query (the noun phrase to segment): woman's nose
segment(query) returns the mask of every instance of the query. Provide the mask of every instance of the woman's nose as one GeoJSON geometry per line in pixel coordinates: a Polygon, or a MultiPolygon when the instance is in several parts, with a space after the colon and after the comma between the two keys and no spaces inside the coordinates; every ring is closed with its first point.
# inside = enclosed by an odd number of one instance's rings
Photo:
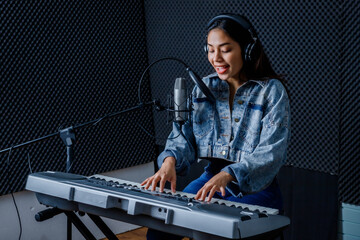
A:
{"type": "Polygon", "coordinates": [[[222,60],[222,56],[220,51],[215,51],[214,54],[214,58],[213,58],[215,62],[218,62],[222,60]]]}

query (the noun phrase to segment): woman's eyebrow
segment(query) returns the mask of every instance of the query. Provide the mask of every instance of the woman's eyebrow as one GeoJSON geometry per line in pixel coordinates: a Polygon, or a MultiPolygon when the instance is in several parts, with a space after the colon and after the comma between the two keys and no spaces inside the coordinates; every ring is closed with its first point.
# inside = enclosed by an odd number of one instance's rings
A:
{"type": "MultiPolygon", "coordinates": [[[[224,43],[223,43],[219,45],[220,47],[226,45],[230,45],[230,43],[226,42],[224,43]]],[[[208,43],[209,46],[214,46],[212,44],[208,43]]]]}

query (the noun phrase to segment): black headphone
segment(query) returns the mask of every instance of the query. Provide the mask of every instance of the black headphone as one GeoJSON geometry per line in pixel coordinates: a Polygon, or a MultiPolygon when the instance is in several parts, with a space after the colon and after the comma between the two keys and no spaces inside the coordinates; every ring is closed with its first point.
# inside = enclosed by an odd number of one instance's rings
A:
{"type": "MultiPolygon", "coordinates": [[[[239,15],[231,14],[223,14],[217,16],[210,20],[208,24],[207,25],[207,29],[209,29],[214,22],[221,19],[228,19],[233,21],[237,23],[244,29],[248,32],[252,40],[250,43],[246,44],[244,54],[244,60],[247,62],[252,62],[256,61],[259,57],[260,53],[260,47],[258,41],[257,36],[254,29],[250,23],[247,19],[239,15]]],[[[204,48],[206,53],[209,53],[208,52],[207,39],[204,48]]]]}

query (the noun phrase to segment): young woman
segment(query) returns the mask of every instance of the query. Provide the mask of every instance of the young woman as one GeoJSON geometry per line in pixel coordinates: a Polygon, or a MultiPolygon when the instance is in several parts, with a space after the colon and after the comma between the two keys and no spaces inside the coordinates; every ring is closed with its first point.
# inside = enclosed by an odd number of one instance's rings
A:
{"type": "MultiPolygon", "coordinates": [[[[196,199],[202,201],[210,201],[213,197],[273,208],[282,209],[282,197],[276,180],[276,176],[280,168],[285,162],[290,133],[290,117],[289,100],[286,89],[280,77],[275,74],[251,25],[247,19],[239,15],[226,14],[217,16],[210,21],[207,27],[207,38],[206,49],[209,61],[216,72],[204,78],[204,82],[216,98],[216,104],[211,104],[197,86],[193,91],[193,109],[191,121],[181,127],[175,123],[165,148],[158,158],[159,171],[142,183],[146,189],[154,190],[158,184],[162,192],[166,181],[171,182],[171,190],[175,192],[176,184],[176,174],[186,173],[192,163],[199,158],[207,158],[210,162],[201,176],[189,184],[183,191],[196,194],[196,199]],[[181,137],[173,138],[178,135],[182,131],[181,137]]],[[[151,230],[148,234],[148,239],[162,239],[158,232],[151,230]]]]}

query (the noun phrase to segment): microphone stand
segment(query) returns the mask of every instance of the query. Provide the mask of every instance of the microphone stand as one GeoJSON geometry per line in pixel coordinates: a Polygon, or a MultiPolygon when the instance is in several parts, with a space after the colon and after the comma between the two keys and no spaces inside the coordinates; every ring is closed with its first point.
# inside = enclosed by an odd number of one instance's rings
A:
{"type": "MultiPolygon", "coordinates": [[[[0,153],[11,152],[12,150],[27,146],[32,144],[46,140],[56,136],[60,136],[66,146],[67,155],[66,166],[66,172],[71,174],[72,170],[71,169],[74,156],[73,146],[75,142],[75,130],[91,125],[95,125],[102,121],[106,119],[112,118],[123,114],[128,113],[150,106],[155,106],[156,110],[161,111],[166,109],[162,106],[161,106],[158,100],[154,100],[144,103],[140,103],[139,105],[117,112],[111,113],[97,119],[93,120],[63,129],[58,132],[47,135],[30,141],[15,145],[6,149],[0,150],[0,153]]],[[[36,214],[35,218],[38,222],[46,220],[51,218],[63,212],[67,215],[67,239],[71,240],[71,230],[72,222],[83,228],[81,232],[83,231],[87,234],[89,234],[86,227],[78,222],[74,213],[71,217],[67,211],[62,211],[56,208],[52,208],[40,212],[36,214]]],[[[109,238],[114,239],[111,235],[109,238]]]]}
{"type": "MultiPolygon", "coordinates": [[[[144,108],[148,106],[156,106],[156,109],[160,111],[166,109],[162,106],[161,106],[158,100],[153,100],[146,103],[140,103],[139,105],[117,112],[108,114],[104,116],[94,120],[85,123],[81,123],[77,125],[73,126],[67,128],[51,134],[19,144],[0,150],[0,154],[14,150],[23,147],[39,142],[46,140],[59,135],[65,143],[67,147],[71,148],[72,143],[75,139],[74,132],[75,129],[79,129],[85,127],[89,125],[95,125],[103,120],[127,113],[135,111],[144,108]]],[[[67,151],[68,157],[70,153],[70,162],[72,155],[72,150],[67,151]]]]}

